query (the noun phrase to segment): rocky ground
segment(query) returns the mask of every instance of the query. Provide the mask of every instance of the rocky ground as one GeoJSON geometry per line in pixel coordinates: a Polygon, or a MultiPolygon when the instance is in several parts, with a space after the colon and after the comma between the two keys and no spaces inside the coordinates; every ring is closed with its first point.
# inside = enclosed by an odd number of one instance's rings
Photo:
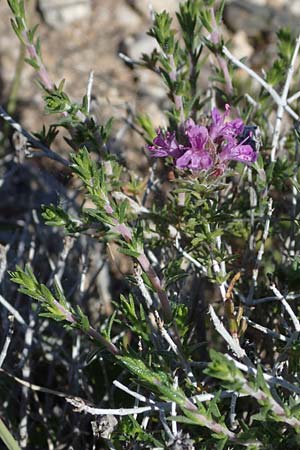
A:
{"type": "MultiPolygon", "coordinates": [[[[59,19],[54,29],[51,14],[59,2],[50,0],[38,3],[41,7],[48,3],[48,7],[43,9],[44,16],[33,6],[34,13],[31,18],[31,24],[40,23],[39,33],[41,37],[44,61],[53,80],[58,83],[64,77],[67,81],[67,90],[72,98],[80,100],[85,93],[90,71],[94,70],[94,84],[93,93],[95,97],[94,107],[101,119],[105,119],[110,115],[124,116],[128,108],[134,110],[143,108],[143,104],[147,104],[147,109],[158,125],[160,121],[159,109],[150,104],[149,99],[148,85],[151,85],[151,96],[154,104],[160,101],[164,93],[161,87],[144,75],[139,78],[125,65],[118,55],[119,50],[126,50],[129,46],[133,56],[137,58],[141,51],[147,51],[153,45],[144,35],[151,22],[146,0],[135,10],[123,0],[96,0],[88,2],[90,6],[81,19],[71,20],[73,14],[71,1],[60,0],[60,3],[69,3],[68,17],[59,19]]],[[[9,19],[11,14],[5,1],[0,3],[0,73],[1,81],[0,94],[1,102],[6,102],[9,95],[11,85],[13,80],[19,52],[19,43],[11,28],[9,19]]],[[[37,124],[41,124],[42,101],[40,92],[34,84],[34,74],[31,67],[24,65],[19,92],[18,112],[25,127],[36,129],[37,124]]],[[[168,0],[163,5],[171,10],[177,2],[168,0]]]]}
{"type": "MultiPolygon", "coordinates": [[[[118,55],[119,51],[127,52],[136,60],[141,53],[151,50],[153,43],[145,34],[151,23],[151,16],[147,0],[31,0],[26,2],[28,9],[32,9],[31,24],[40,23],[40,32],[45,63],[53,80],[58,83],[64,77],[67,81],[67,90],[72,98],[79,100],[85,94],[89,72],[94,70],[94,110],[103,120],[112,115],[122,118],[131,111],[148,112],[157,126],[163,119],[162,111],[164,107],[164,88],[154,76],[145,71],[134,72],[127,67],[118,55]]],[[[225,23],[232,33],[228,32],[228,36],[232,37],[236,55],[249,57],[255,66],[262,66],[266,57],[266,46],[272,46],[275,29],[283,25],[290,25],[295,28],[299,22],[300,0],[254,0],[246,2],[238,1],[228,2],[225,11],[225,23]]],[[[19,54],[19,43],[11,28],[9,19],[11,15],[6,1],[1,1],[0,7],[0,102],[5,103],[8,99],[19,54]]],[[[42,102],[41,95],[34,83],[34,74],[32,68],[25,65],[22,72],[16,113],[25,127],[34,130],[48,119],[42,116],[42,102]]],[[[155,10],[164,8],[174,13],[180,2],[175,0],[156,0],[151,2],[155,10]]]]}

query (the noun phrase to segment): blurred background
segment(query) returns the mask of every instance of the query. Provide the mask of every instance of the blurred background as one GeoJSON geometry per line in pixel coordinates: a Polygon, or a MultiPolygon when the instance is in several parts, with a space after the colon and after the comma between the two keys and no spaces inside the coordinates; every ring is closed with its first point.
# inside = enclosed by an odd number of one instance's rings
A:
{"type": "MultiPolygon", "coordinates": [[[[166,90],[153,74],[144,70],[131,70],[118,55],[120,51],[137,61],[142,53],[151,51],[153,47],[153,40],[145,34],[151,23],[151,4],[153,9],[159,11],[165,9],[174,14],[180,2],[176,0],[98,0],[25,0],[32,25],[39,23],[39,31],[41,38],[44,61],[54,82],[58,82],[64,77],[67,81],[66,88],[73,98],[80,100],[85,93],[89,72],[94,70],[94,80],[93,93],[95,101],[93,106],[102,121],[111,115],[122,117],[131,111],[148,112],[156,125],[162,125],[166,90]]],[[[238,58],[247,57],[253,67],[257,70],[270,63],[274,50],[276,29],[287,26],[295,29],[300,23],[300,0],[263,0],[231,1],[227,0],[224,13],[225,36],[232,40],[233,52],[238,58]]],[[[0,1],[0,102],[6,105],[10,101],[10,111],[18,116],[25,128],[36,130],[48,119],[41,114],[43,108],[41,94],[34,83],[34,72],[31,67],[20,63],[20,45],[10,26],[10,12],[5,0],[0,1]],[[16,84],[15,77],[20,77],[16,84]]],[[[208,81],[205,71],[202,77],[204,84],[208,81]]]]}

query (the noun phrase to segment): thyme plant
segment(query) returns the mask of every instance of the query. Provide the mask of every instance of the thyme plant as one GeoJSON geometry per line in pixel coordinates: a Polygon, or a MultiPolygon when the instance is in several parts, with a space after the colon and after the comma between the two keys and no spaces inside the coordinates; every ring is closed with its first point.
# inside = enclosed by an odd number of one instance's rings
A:
{"type": "MultiPolygon", "coordinates": [[[[63,392],[56,386],[37,386],[29,379],[26,386],[39,392],[62,397],[78,414],[86,417],[80,448],[150,449],[296,449],[300,446],[299,373],[299,236],[299,93],[298,89],[300,37],[285,29],[277,33],[277,56],[262,76],[251,69],[244,60],[237,59],[222,35],[223,2],[217,5],[213,0],[187,0],[180,4],[175,21],[167,12],[155,13],[149,33],[157,43],[156,49],[131,64],[154,72],[164,85],[169,100],[165,123],[156,131],[149,117],[141,113],[135,118],[134,127],[144,139],[144,146],[140,151],[148,157],[149,165],[146,183],[109,149],[113,135],[112,120],[99,124],[89,111],[90,92],[78,104],[66,93],[63,81],[57,84],[50,79],[43,59],[37,28],[29,29],[23,0],[8,0],[12,15],[12,27],[29,52],[27,61],[36,71],[47,114],[53,114],[53,122],[49,129],[28,133],[1,106],[0,115],[27,140],[23,150],[27,156],[50,158],[70,173],[82,195],[73,208],[61,202],[40,205],[40,213],[46,225],[63,229],[65,236],[77,240],[82,236],[92,236],[103,243],[102,251],[105,258],[112,243],[132,261],[131,272],[124,280],[122,294],[115,298],[110,316],[98,316],[99,322],[93,324],[85,303],[74,302],[75,292],[66,298],[63,279],[55,283],[40,279],[37,268],[27,264],[10,270],[11,280],[19,286],[23,302],[37,301],[40,320],[52,320],[67,328],[71,336],[82,334],[95,365],[103,364],[109,384],[109,394],[95,383],[93,373],[89,387],[81,383],[78,392],[63,392]],[[60,129],[67,134],[65,151],[60,155],[52,149],[60,129]],[[239,80],[240,70],[249,76],[244,85],[239,80]],[[204,81],[202,75],[208,66],[211,76],[204,81]]],[[[27,448],[47,448],[46,440],[37,436],[38,424],[29,418],[27,448]]],[[[15,384],[27,383],[8,361],[2,377],[12,376],[15,384]]],[[[17,441],[16,416],[12,422],[8,405],[3,418],[17,441]]],[[[0,427],[0,436],[8,448],[19,448],[13,438],[6,439],[0,427]]],[[[52,447],[57,449],[56,425],[50,422],[52,447]]],[[[80,367],[88,379],[89,363],[80,367]]]]}

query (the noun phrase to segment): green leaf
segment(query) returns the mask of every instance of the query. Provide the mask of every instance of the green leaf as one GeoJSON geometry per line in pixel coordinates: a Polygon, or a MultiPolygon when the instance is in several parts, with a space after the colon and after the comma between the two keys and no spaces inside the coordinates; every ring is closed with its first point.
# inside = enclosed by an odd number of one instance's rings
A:
{"type": "Polygon", "coordinates": [[[174,32],[171,28],[172,20],[171,16],[165,10],[160,13],[155,13],[155,17],[153,26],[148,32],[149,35],[155,38],[165,54],[169,55],[174,53],[175,43],[174,36],[174,32]]]}
{"type": "Polygon", "coordinates": [[[11,25],[15,33],[21,42],[25,45],[25,41],[23,36],[22,35],[23,28],[20,29],[17,23],[12,19],[11,20],[11,25]]]}
{"type": "Polygon", "coordinates": [[[47,95],[44,96],[45,108],[46,113],[50,114],[68,112],[70,115],[72,112],[72,108],[74,108],[74,106],[71,102],[68,96],[63,92],[54,87],[51,91],[49,90],[47,91],[47,95]]]}
{"type": "Polygon", "coordinates": [[[59,297],[64,299],[62,303],[56,300],[50,291],[45,285],[38,282],[33,273],[29,265],[26,265],[23,271],[18,265],[15,272],[10,272],[11,280],[12,281],[20,285],[19,292],[20,292],[40,302],[42,306],[43,310],[42,314],[46,317],[50,317],[55,320],[62,321],[73,322],[73,316],[71,321],[67,316],[72,314],[72,310],[68,306],[64,298],[64,297],[62,292],[59,297]]]}
{"type": "Polygon", "coordinates": [[[243,385],[244,381],[244,376],[240,370],[236,368],[233,362],[227,359],[226,356],[212,349],[211,348],[210,354],[211,361],[206,369],[204,369],[204,373],[217,379],[222,381],[222,385],[227,388],[234,390],[238,390],[243,385]]]}
{"type": "Polygon", "coordinates": [[[68,305],[64,294],[60,287],[55,279],[53,284],[55,293],[55,296],[59,303],[66,308],[68,307],[68,305]]]}
{"type": "Polygon", "coordinates": [[[13,13],[13,14],[18,15],[19,13],[19,5],[17,0],[7,0],[8,4],[10,8],[13,13]]]}
{"type": "Polygon", "coordinates": [[[30,65],[36,70],[39,70],[40,68],[40,66],[36,60],[32,58],[25,58],[25,62],[26,62],[30,65]]]}
{"type": "Polygon", "coordinates": [[[40,290],[43,297],[47,303],[52,304],[54,299],[50,291],[44,284],[40,284],[40,290]]]}
{"type": "Polygon", "coordinates": [[[136,118],[137,123],[139,124],[146,134],[146,138],[148,143],[151,144],[156,135],[156,132],[151,120],[149,116],[145,114],[138,114],[136,118]]]}
{"type": "Polygon", "coordinates": [[[136,357],[130,356],[116,356],[128,370],[137,377],[139,381],[146,383],[151,385],[152,389],[159,392],[162,398],[168,400],[173,401],[179,405],[183,408],[187,406],[188,402],[189,402],[182,390],[179,388],[174,388],[168,375],[168,374],[160,370],[148,367],[142,360],[136,357]]]}
{"type": "Polygon", "coordinates": [[[117,311],[115,310],[109,319],[107,329],[106,327],[105,334],[106,338],[110,341],[111,339],[111,335],[112,327],[116,319],[117,311]]]}
{"type": "Polygon", "coordinates": [[[25,19],[25,9],[24,0],[20,0],[19,3],[19,15],[23,18],[25,19]]]}
{"type": "Polygon", "coordinates": [[[118,205],[118,209],[119,221],[120,223],[124,223],[126,219],[126,214],[129,203],[128,200],[126,200],[122,202],[118,205]]]}
{"type": "Polygon", "coordinates": [[[32,29],[28,31],[28,36],[30,43],[34,44],[33,43],[35,34],[38,28],[39,24],[36,24],[32,29]]]}
{"type": "Polygon", "coordinates": [[[221,2],[218,9],[216,13],[216,21],[219,25],[221,23],[223,15],[225,5],[226,1],[227,0],[221,0],[221,2]]]}
{"type": "Polygon", "coordinates": [[[70,219],[69,215],[65,212],[61,206],[56,206],[52,204],[48,205],[42,205],[43,213],[42,211],[42,216],[44,219],[46,224],[50,226],[56,226],[60,227],[62,226],[66,226],[71,219],[70,219]]]}
{"type": "Polygon", "coordinates": [[[194,420],[193,419],[192,417],[188,417],[180,415],[176,415],[178,416],[170,416],[166,418],[169,420],[171,420],[180,423],[192,425],[198,424],[198,422],[194,420]]]}
{"type": "Polygon", "coordinates": [[[213,436],[217,438],[215,439],[218,439],[218,444],[217,442],[216,450],[222,450],[224,449],[227,442],[228,442],[228,438],[226,437],[224,438],[223,436],[220,440],[220,436],[214,433],[213,436]]]}
{"type": "Polygon", "coordinates": [[[38,283],[36,278],[35,277],[29,264],[26,264],[25,269],[26,270],[22,270],[20,266],[16,265],[16,271],[14,272],[9,272],[12,281],[15,283],[22,285],[28,289],[30,291],[34,291],[38,283]]]}
{"type": "Polygon", "coordinates": [[[90,324],[87,316],[83,313],[82,309],[78,306],[77,307],[77,312],[79,319],[78,324],[79,328],[86,332],[90,329],[90,324]]]}
{"type": "Polygon", "coordinates": [[[101,126],[100,129],[100,133],[102,141],[103,144],[107,143],[108,140],[111,133],[111,131],[113,123],[114,118],[112,116],[106,123],[106,124],[101,126]]]}
{"type": "Polygon", "coordinates": [[[265,380],[263,371],[261,366],[259,364],[257,367],[257,371],[255,383],[257,389],[261,389],[266,395],[271,396],[270,390],[268,385],[265,380]]]}
{"type": "Polygon", "coordinates": [[[213,30],[211,23],[211,16],[209,10],[203,8],[200,14],[201,20],[203,25],[207,30],[210,34],[213,30]]]}
{"type": "Polygon", "coordinates": [[[277,40],[278,50],[279,56],[287,63],[289,63],[292,57],[294,51],[295,43],[290,28],[281,28],[277,33],[278,42],[277,40]]]}
{"type": "MultiPolygon", "coordinates": [[[[118,444],[123,441],[141,442],[143,448],[155,448],[158,450],[163,450],[165,446],[162,442],[158,441],[153,435],[153,433],[147,433],[133,416],[128,416],[121,419],[119,424],[118,431],[115,436],[115,443],[118,444]]],[[[121,447],[124,448],[124,446],[121,447]]]]}
{"type": "Polygon", "coordinates": [[[129,248],[119,247],[118,250],[121,253],[131,257],[136,258],[140,256],[140,252],[137,251],[133,249],[129,248]]]}
{"type": "Polygon", "coordinates": [[[12,435],[4,423],[2,419],[0,419],[0,437],[3,442],[8,450],[21,450],[17,442],[12,435]]]}

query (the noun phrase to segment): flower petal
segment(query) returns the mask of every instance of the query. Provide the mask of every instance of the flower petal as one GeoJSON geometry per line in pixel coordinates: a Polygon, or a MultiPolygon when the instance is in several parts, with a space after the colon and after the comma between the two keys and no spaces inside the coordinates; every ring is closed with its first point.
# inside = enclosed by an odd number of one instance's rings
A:
{"type": "Polygon", "coordinates": [[[244,128],[244,124],[242,118],[237,118],[231,121],[225,122],[226,117],[230,114],[230,109],[229,105],[225,105],[226,110],[223,115],[219,112],[217,108],[213,108],[211,115],[212,117],[212,123],[209,128],[209,134],[211,139],[215,142],[220,143],[220,141],[228,139],[230,137],[235,137],[243,132],[244,128]]]}
{"type": "Polygon", "coordinates": [[[175,136],[175,132],[171,133],[167,131],[165,134],[162,130],[158,130],[156,136],[153,141],[153,145],[148,145],[147,148],[151,153],[151,156],[161,157],[165,157],[170,156],[175,158],[180,156],[182,153],[182,146],[178,144],[175,136]]]}
{"type": "Polygon", "coordinates": [[[213,122],[215,125],[219,125],[224,123],[223,116],[218,109],[214,107],[212,110],[211,115],[213,122]]]}
{"type": "Polygon", "coordinates": [[[241,134],[243,132],[244,128],[244,124],[242,119],[240,117],[229,122],[228,123],[227,125],[229,125],[233,132],[237,135],[241,134]]]}
{"type": "Polygon", "coordinates": [[[202,152],[196,152],[193,154],[191,163],[189,167],[193,170],[207,170],[211,168],[213,164],[213,160],[209,153],[205,151],[200,151],[202,152]]]}
{"type": "Polygon", "coordinates": [[[192,170],[207,170],[211,168],[213,164],[213,160],[207,151],[197,151],[190,149],[185,152],[181,157],[176,160],[176,166],[181,169],[188,168],[192,170]]]}
{"type": "Polygon", "coordinates": [[[188,150],[182,155],[182,156],[177,159],[176,158],[176,163],[175,163],[177,168],[184,169],[189,167],[190,162],[192,158],[192,153],[193,153],[192,149],[188,150]]]}
{"type": "Polygon", "coordinates": [[[248,164],[255,162],[257,158],[257,154],[250,145],[243,145],[239,144],[241,145],[230,146],[226,146],[223,150],[219,155],[220,161],[225,161],[234,160],[242,162],[248,164]]]}
{"type": "Polygon", "coordinates": [[[195,149],[199,150],[203,149],[208,139],[208,132],[207,128],[203,126],[193,125],[194,126],[190,126],[186,131],[186,134],[188,138],[192,148],[195,149]]]}

